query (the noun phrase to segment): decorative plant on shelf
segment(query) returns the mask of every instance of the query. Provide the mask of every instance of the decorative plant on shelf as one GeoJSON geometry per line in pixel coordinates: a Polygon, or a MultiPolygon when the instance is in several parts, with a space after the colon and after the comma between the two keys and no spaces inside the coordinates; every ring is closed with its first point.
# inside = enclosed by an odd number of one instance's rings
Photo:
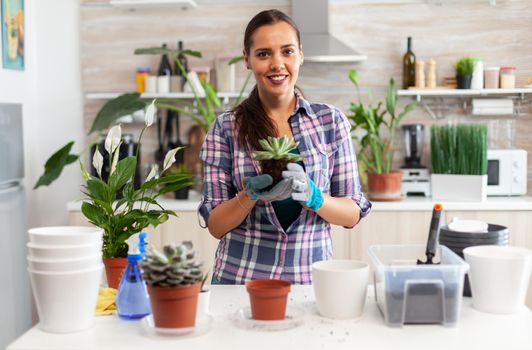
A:
{"type": "Polygon", "coordinates": [[[468,57],[464,57],[457,61],[455,65],[457,84],[458,89],[469,89],[471,86],[472,75],[473,73],[476,60],[475,58],[468,57]]]}
{"type": "Polygon", "coordinates": [[[289,152],[297,148],[297,144],[293,139],[286,136],[280,137],[269,137],[266,139],[259,140],[259,144],[263,147],[261,151],[256,151],[254,154],[255,159],[260,162],[262,173],[271,175],[273,180],[272,186],[282,180],[282,171],[286,169],[286,165],[291,162],[296,162],[302,160],[302,157],[298,154],[291,153],[289,152]]]}
{"type": "Polygon", "coordinates": [[[192,242],[186,241],[179,245],[165,245],[162,253],[149,246],[145,261],[140,262],[143,278],[147,283],[153,312],[154,322],[157,327],[170,328],[191,327],[195,325],[197,299],[201,289],[203,277],[201,268],[202,264],[197,261],[192,242]]]}
{"type": "MultiPolygon", "coordinates": [[[[72,142],[52,155],[45,165],[45,172],[38,181],[36,187],[49,184],[58,177],[64,165],[78,159],[85,182],[82,192],[88,197],[83,202],[81,208],[82,212],[89,222],[104,229],[102,252],[107,273],[109,285],[115,289],[118,285],[120,273],[126,262],[124,259],[119,262],[116,271],[110,267],[118,264],[111,258],[127,258],[128,247],[125,242],[130,236],[141,231],[149,226],[155,227],[168,220],[170,215],[175,215],[174,211],[164,209],[157,201],[158,197],[168,192],[173,192],[189,185],[193,182],[189,174],[168,175],[167,171],[175,161],[175,155],[181,148],[174,148],[167,153],[164,160],[164,167],[159,175],[154,167],[140,188],[135,190],[133,183],[137,167],[138,150],[145,130],[153,124],[155,108],[153,102],[148,108],[145,117],[145,125],[140,133],[136,155],[119,160],[119,150],[121,142],[121,126],[117,125],[110,128],[105,141],[105,151],[109,153],[110,173],[107,179],[102,178],[103,157],[97,145],[93,156],[92,163],[97,172],[97,177],[89,174],[80,159],[80,155],[69,153],[72,142]],[[116,198],[119,191],[124,196],[120,199],[116,198]]],[[[93,123],[99,126],[95,129],[94,125],[90,130],[94,130],[105,125],[98,119],[93,123]]]]}
{"type": "Polygon", "coordinates": [[[361,101],[358,72],[354,70],[349,70],[349,78],[355,86],[359,102],[351,104],[349,109],[351,113],[348,117],[353,127],[353,139],[357,142],[358,148],[357,157],[367,171],[368,176],[369,196],[375,200],[393,200],[400,199],[401,172],[392,172],[393,162],[394,146],[397,130],[402,119],[418,105],[415,101],[408,104],[399,114],[396,110],[397,96],[395,81],[392,77],[389,82],[385,99],[385,109],[382,108],[383,102],[378,102],[376,106],[372,103],[370,94],[370,101],[367,106],[361,101]],[[362,131],[361,135],[357,132],[362,131]]]}

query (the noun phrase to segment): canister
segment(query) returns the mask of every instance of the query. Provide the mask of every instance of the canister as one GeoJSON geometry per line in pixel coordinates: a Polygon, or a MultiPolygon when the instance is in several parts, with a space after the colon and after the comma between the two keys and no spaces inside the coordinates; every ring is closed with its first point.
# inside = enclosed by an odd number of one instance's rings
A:
{"type": "Polygon", "coordinates": [[[515,72],[516,68],[514,67],[506,66],[500,68],[500,87],[503,89],[511,89],[515,88],[515,72]]]}
{"type": "Polygon", "coordinates": [[[486,67],[484,70],[484,87],[487,89],[495,89],[499,88],[499,67],[486,67]]]}

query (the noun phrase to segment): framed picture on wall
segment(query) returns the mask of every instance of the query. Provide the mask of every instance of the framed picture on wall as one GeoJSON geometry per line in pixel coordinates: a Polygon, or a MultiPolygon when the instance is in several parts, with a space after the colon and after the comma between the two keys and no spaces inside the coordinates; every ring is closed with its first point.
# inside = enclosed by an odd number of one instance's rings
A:
{"type": "Polygon", "coordinates": [[[24,70],[24,0],[0,0],[1,4],[2,46],[2,66],[7,69],[24,70]]]}

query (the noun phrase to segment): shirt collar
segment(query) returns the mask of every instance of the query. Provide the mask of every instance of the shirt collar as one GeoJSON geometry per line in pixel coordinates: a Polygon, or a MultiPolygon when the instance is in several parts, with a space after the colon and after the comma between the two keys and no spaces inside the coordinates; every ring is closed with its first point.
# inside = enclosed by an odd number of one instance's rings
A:
{"type": "Polygon", "coordinates": [[[296,105],[294,110],[292,114],[290,115],[292,116],[298,113],[302,109],[306,112],[302,114],[305,116],[310,117],[315,117],[315,114],[311,107],[310,103],[306,100],[296,91],[295,93],[296,99],[296,105]]]}

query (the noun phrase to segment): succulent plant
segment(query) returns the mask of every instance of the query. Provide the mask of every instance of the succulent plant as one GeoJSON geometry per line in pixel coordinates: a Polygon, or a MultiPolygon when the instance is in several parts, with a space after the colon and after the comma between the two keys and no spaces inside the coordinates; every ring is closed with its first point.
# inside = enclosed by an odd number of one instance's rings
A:
{"type": "Polygon", "coordinates": [[[262,151],[255,151],[255,159],[259,161],[263,174],[268,174],[272,176],[273,184],[265,189],[267,190],[273,187],[278,182],[282,180],[282,171],[286,169],[286,165],[291,162],[296,162],[302,160],[302,157],[298,154],[290,153],[291,150],[297,149],[297,144],[293,139],[286,136],[280,137],[270,137],[258,141],[262,147],[262,151]]]}
{"type": "Polygon", "coordinates": [[[185,241],[180,245],[164,245],[162,253],[155,248],[150,246],[147,253],[146,259],[139,263],[142,270],[142,276],[148,285],[159,287],[167,287],[188,285],[203,281],[203,274],[201,268],[202,264],[196,260],[196,255],[191,241],[185,241]]]}
{"type": "Polygon", "coordinates": [[[286,136],[280,137],[269,137],[266,139],[258,140],[263,149],[262,151],[255,151],[255,159],[260,161],[261,160],[280,160],[299,161],[303,158],[298,154],[289,153],[291,150],[296,149],[298,144],[293,139],[286,136]]]}

